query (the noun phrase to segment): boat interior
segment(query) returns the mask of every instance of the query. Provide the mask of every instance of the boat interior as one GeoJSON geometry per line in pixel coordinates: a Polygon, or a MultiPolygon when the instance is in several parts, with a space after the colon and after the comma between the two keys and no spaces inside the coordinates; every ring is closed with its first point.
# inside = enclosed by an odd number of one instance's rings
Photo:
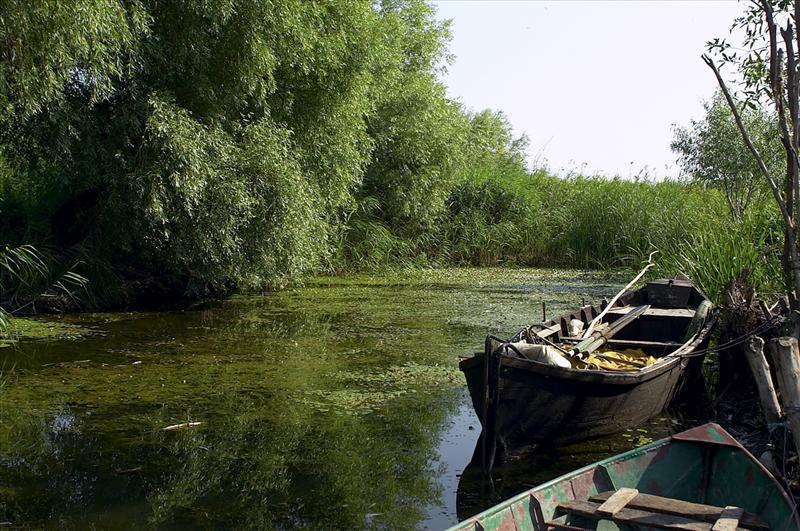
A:
{"type": "Polygon", "coordinates": [[[608,309],[608,300],[596,305],[586,305],[576,311],[524,329],[512,341],[555,344],[560,348],[568,349],[585,341],[585,331],[597,316],[605,313],[596,325],[596,334],[604,339],[604,350],[623,351],[629,349],[639,349],[649,356],[660,358],[673,352],[690,342],[702,323],[706,318],[711,305],[688,281],[667,279],[646,284],[644,288],[624,294],[608,309]]]}
{"type": "Polygon", "coordinates": [[[718,506],[703,504],[650,494],[641,493],[636,489],[623,487],[617,490],[597,493],[585,501],[579,500],[566,500],[558,504],[557,512],[564,516],[545,521],[535,498],[531,497],[534,508],[534,528],[540,531],[562,529],[572,531],[584,531],[604,529],[681,529],[719,531],[733,531],[744,529],[763,531],[770,529],[769,525],[759,515],[735,506],[718,506]]]}

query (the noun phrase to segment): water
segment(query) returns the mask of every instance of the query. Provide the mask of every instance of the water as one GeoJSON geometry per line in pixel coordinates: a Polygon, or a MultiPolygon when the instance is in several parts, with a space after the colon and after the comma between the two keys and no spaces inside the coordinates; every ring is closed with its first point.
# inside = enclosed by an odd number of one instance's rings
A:
{"type": "Polygon", "coordinates": [[[0,349],[4,367],[0,399],[0,521],[16,526],[83,529],[150,528],[173,529],[193,527],[440,529],[543,480],[670,432],[675,421],[665,416],[626,434],[518,462],[498,470],[493,486],[461,474],[471,457],[480,430],[456,363],[482,345],[486,332],[508,337],[522,325],[541,319],[541,302],[546,301],[549,315],[616,292],[618,281],[581,272],[529,270],[447,270],[385,276],[314,280],[303,288],[256,297],[240,297],[184,312],[65,315],[58,324],[81,327],[66,340],[22,340],[17,347],[0,349]],[[202,423],[192,428],[164,431],[164,427],[190,422],[202,423]]]}

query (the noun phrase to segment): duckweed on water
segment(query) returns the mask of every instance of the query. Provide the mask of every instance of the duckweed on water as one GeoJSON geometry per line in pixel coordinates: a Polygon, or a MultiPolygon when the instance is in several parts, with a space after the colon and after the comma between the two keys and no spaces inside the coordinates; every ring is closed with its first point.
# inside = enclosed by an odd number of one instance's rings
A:
{"type": "Polygon", "coordinates": [[[304,395],[298,395],[297,400],[322,412],[332,412],[338,414],[368,414],[377,411],[389,401],[412,393],[438,391],[452,388],[462,382],[462,377],[456,366],[423,365],[411,363],[407,365],[390,367],[381,372],[362,372],[340,371],[332,377],[345,387],[335,390],[312,390],[304,395]]]}
{"type": "Polygon", "coordinates": [[[8,331],[0,334],[0,348],[11,346],[22,340],[76,340],[94,332],[89,328],[61,321],[57,321],[50,319],[35,319],[15,318],[10,321],[10,327],[8,331]]]}
{"type": "Polygon", "coordinates": [[[439,387],[446,385],[450,386],[461,383],[462,377],[455,365],[423,365],[412,362],[401,366],[392,366],[379,373],[373,372],[364,372],[358,373],[347,371],[341,371],[335,376],[344,385],[364,385],[385,387],[392,386],[439,387]]]}
{"type": "Polygon", "coordinates": [[[56,522],[63,527],[121,526],[212,527],[220,525],[331,528],[413,528],[425,521],[432,508],[447,504],[438,459],[447,449],[439,446],[443,431],[462,406],[464,381],[457,368],[458,359],[481,347],[486,332],[508,336],[525,324],[540,319],[543,300],[552,314],[615,291],[616,279],[598,278],[576,285],[563,273],[534,270],[442,270],[314,280],[303,288],[253,297],[242,296],[195,311],[140,314],[64,316],[53,325],[59,339],[21,339],[16,348],[4,350],[4,365],[15,369],[4,376],[0,399],[0,483],[9,489],[0,499],[0,520],[26,527],[56,522]],[[186,422],[203,422],[196,429],[164,432],[163,427],[186,422]]]}

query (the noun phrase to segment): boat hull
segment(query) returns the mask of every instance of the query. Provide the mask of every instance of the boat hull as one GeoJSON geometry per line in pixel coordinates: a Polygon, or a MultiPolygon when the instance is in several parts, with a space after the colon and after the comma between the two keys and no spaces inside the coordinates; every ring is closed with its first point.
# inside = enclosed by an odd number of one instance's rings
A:
{"type": "Polygon", "coordinates": [[[464,374],[476,413],[482,425],[481,465],[487,470],[495,463],[504,461],[509,455],[545,445],[561,446],[611,434],[639,425],[663,411],[689,382],[699,378],[702,355],[716,322],[716,311],[706,313],[693,310],[710,304],[701,292],[687,282],[685,308],[660,307],[648,287],[629,292],[620,298],[621,307],[610,308],[609,319],[620,318],[629,309],[646,305],[648,311],[628,325],[611,340],[623,345],[641,345],[649,354],[659,358],[655,364],[635,371],[592,370],[556,366],[529,359],[502,346],[522,341],[531,336],[566,338],[568,324],[577,320],[587,324],[605,309],[605,305],[585,306],[574,312],[522,330],[505,342],[489,337],[484,351],[462,361],[460,367],[464,374]]]}
{"type": "MultiPolygon", "coordinates": [[[[602,492],[614,491],[624,487],[636,489],[641,493],[719,507],[736,506],[758,516],[772,529],[800,530],[796,508],[775,478],[746,450],[722,428],[713,423],[704,425],[625,453],[589,465],[526,491],[454,526],[449,531],[489,531],[500,529],[536,530],[537,509],[544,521],[559,520],[563,525],[594,528],[591,522],[575,516],[565,516],[558,506],[573,500],[587,500],[602,492]]],[[[603,521],[604,529],[628,528],[609,521],[603,521]]]]}
{"type": "MultiPolygon", "coordinates": [[[[504,358],[500,360],[499,399],[494,428],[498,447],[498,459],[502,459],[507,453],[530,446],[552,445],[560,446],[615,433],[641,424],[664,410],[673,400],[685,382],[698,373],[701,360],[697,358],[677,358],[657,370],[638,377],[610,374],[576,375],[574,370],[565,370],[522,359],[504,358]]],[[[485,362],[482,355],[478,355],[462,366],[475,410],[480,413],[484,407],[485,362]]]]}

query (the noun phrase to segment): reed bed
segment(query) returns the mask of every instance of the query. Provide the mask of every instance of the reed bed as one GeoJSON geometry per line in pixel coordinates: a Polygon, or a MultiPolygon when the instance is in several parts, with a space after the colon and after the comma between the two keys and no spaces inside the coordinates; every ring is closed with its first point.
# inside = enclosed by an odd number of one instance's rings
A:
{"type": "Polygon", "coordinates": [[[351,249],[358,249],[360,265],[398,263],[433,263],[468,266],[541,266],[599,269],[638,268],[652,251],[659,250],[653,275],[687,274],[711,297],[716,299],[725,283],[745,267],[751,271],[751,278],[762,293],[774,295],[782,290],[780,259],[782,240],[777,212],[769,203],[757,205],[740,222],[731,218],[724,198],[718,190],[687,182],[614,179],[580,176],[559,178],[542,171],[528,172],[514,171],[491,173],[476,171],[460,180],[451,191],[446,211],[437,227],[415,239],[401,238],[382,227],[377,220],[359,220],[357,234],[371,237],[352,243],[351,249]],[[370,249],[375,249],[378,256],[370,256],[370,249]]]}

